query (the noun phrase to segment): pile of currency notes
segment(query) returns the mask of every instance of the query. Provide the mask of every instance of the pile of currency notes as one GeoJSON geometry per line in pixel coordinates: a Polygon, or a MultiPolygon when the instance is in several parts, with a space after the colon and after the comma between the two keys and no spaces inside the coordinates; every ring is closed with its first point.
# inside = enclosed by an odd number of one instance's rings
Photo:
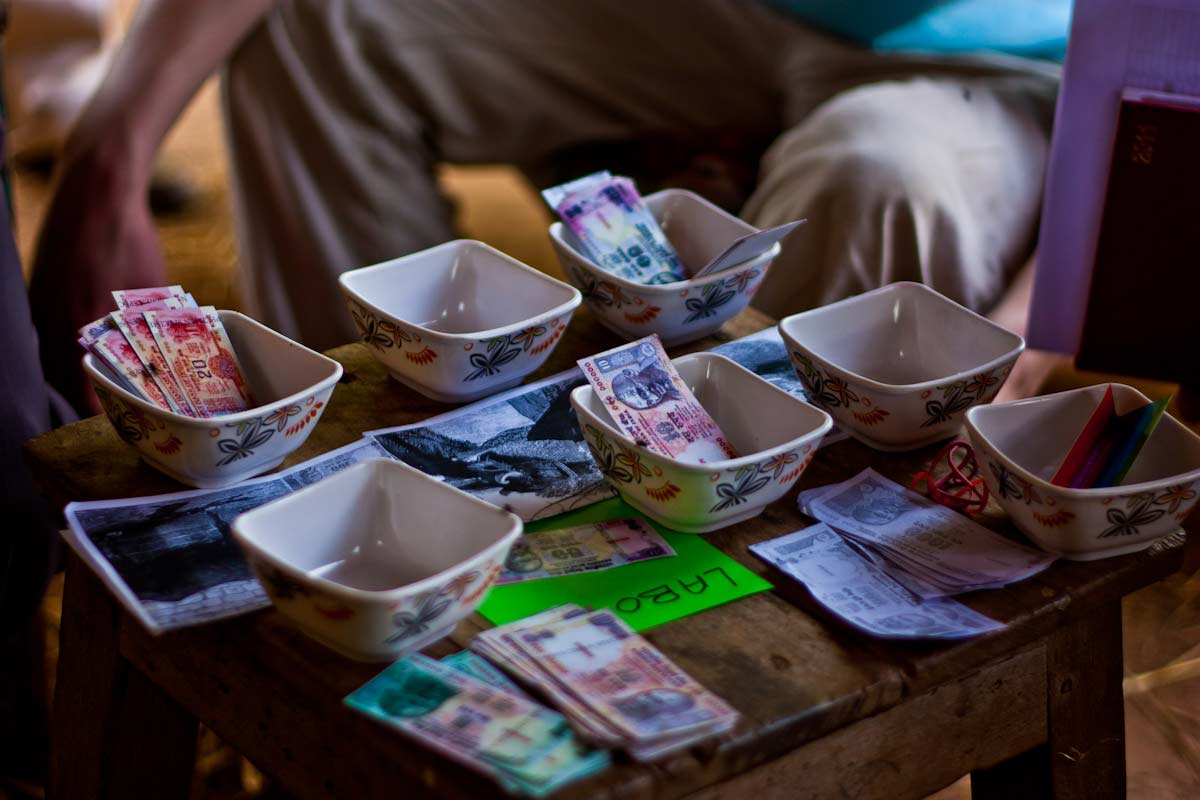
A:
{"type": "Polygon", "coordinates": [[[584,255],[603,270],[633,282],[645,284],[663,284],[705,277],[749,261],[764,253],[805,221],[799,220],[744,235],[732,241],[707,263],[690,271],[681,261],[653,214],[642,200],[630,178],[601,171],[543,191],[542,196],[571,232],[584,255]]]}
{"type": "Polygon", "coordinates": [[[829,525],[865,557],[920,598],[935,598],[1000,587],[1027,578],[1047,568],[1056,558],[1040,550],[1017,543],[986,528],[959,513],[907,489],[869,469],[844,482],[802,492],[799,499],[800,509],[806,514],[829,525]]]}
{"type": "Polygon", "coordinates": [[[659,454],[688,463],[709,463],[737,457],[737,453],[716,423],[695,397],[672,364],[656,334],[597,355],[581,359],[577,363],[619,428],[637,443],[659,454]]]}
{"type": "Polygon", "coordinates": [[[950,509],[913,492],[868,469],[848,481],[801,492],[799,502],[801,510],[821,523],[786,536],[752,545],[749,550],[805,585],[816,601],[858,629],[879,637],[914,639],[951,639],[975,636],[1004,626],[949,597],[969,592],[998,587],[1023,580],[1045,569],[1056,557],[1005,538],[950,509]]]}
{"type": "Polygon", "coordinates": [[[952,599],[946,598],[923,600],[913,595],[893,577],[895,573],[884,569],[822,522],[791,534],[749,546],[750,551],[803,584],[818,603],[854,627],[872,636],[894,639],[955,639],[966,638],[1002,628],[1002,624],[952,599]]]}
{"type": "Polygon", "coordinates": [[[562,529],[526,533],[512,546],[496,585],[500,585],[588,572],[600,571],[641,561],[676,555],[674,549],[644,520],[636,518],[596,522],[562,529]]]}
{"type": "Polygon", "coordinates": [[[732,729],[740,718],[737,711],[697,682],[609,610],[589,611],[577,605],[566,605],[478,634],[470,648],[488,657],[518,679],[550,699],[584,738],[603,747],[622,748],[639,761],[651,761],[732,729]]]}
{"type": "Polygon", "coordinates": [[[603,269],[631,281],[646,284],[663,284],[684,280],[688,277],[678,256],[653,215],[643,202],[631,179],[603,171],[542,191],[543,197],[575,237],[586,256],[603,269]]]}
{"type": "Polygon", "coordinates": [[[484,659],[466,651],[439,662],[416,653],[394,664],[345,699],[346,704],[397,729],[456,762],[490,776],[512,793],[541,797],[566,784],[606,769],[610,762],[608,754],[579,741],[563,716],[535,702],[484,659]]]}
{"type": "Polygon", "coordinates": [[[80,329],[80,344],[94,356],[98,367],[109,379],[132,394],[169,411],[192,417],[210,417],[239,412],[255,405],[234,349],[214,307],[199,307],[190,294],[175,286],[113,291],[118,310],[80,329]]]}

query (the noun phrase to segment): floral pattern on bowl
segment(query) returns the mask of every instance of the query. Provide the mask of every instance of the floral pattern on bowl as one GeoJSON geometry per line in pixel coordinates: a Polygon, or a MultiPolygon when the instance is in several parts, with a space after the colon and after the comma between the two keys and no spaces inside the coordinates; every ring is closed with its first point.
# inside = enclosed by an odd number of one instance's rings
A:
{"type": "Polygon", "coordinates": [[[582,297],[576,290],[479,242],[459,240],[385,263],[344,273],[339,280],[348,308],[363,342],[375,358],[400,382],[435,400],[454,403],[468,402],[514,386],[542,364],[559,341],[582,297]]]}
{"type": "Polygon", "coordinates": [[[920,284],[902,282],[786,318],[779,325],[789,356],[811,402],[830,412],[840,427],[869,446],[884,451],[910,451],[947,438],[959,431],[968,408],[990,402],[1002,386],[1024,346],[1021,338],[920,284]]]}
{"type": "Polygon", "coordinates": [[[209,418],[193,418],[159,408],[113,384],[102,372],[96,369],[90,353],[83,361],[102,407],[118,436],[137,450],[145,462],[182,483],[201,488],[220,488],[272,469],[306,440],[326,407],[343,367],[335,361],[301,346],[237,312],[220,311],[221,317],[247,373],[247,378],[259,397],[296,390],[278,401],[243,412],[209,418]]]}
{"type": "Polygon", "coordinates": [[[758,515],[765,507],[788,491],[808,466],[821,439],[833,424],[828,414],[788,394],[722,356],[704,353],[672,360],[701,401],[723,391],[746,402],[720,405],[714,416],[729,436],[760,443],[757,453],[713,464],[689,464],[655,453],[618,432],[590,386],[578,387],[570,398],[584,433],[584,438],[602,475],[626,502],[667,527],[686,532],[701,533],[719,529],[758,515]]]}
{"type": "MultiPolygon", "coordinates": [[[[582,292],[584,301],[602,324],[631,341],[656,333],[667,347],[706,337],[746,307],[763,282],[771,263],[781,250],[778,244],[763,254],[736,267],[697,279],[657,285],[638,284],[607,272],[583,255],[560,221],[550,226],[550,239],[568,280],[582,292]]],[[[688,255],[692,266],[701,266],[738,238],[758,230],[690,192],[671,189],[645,197],[648,208],[664,223],[665,232],[682,256],[688,255]]]]}
{"type": "Polygon", "coordinates": [[[519,518],[399,462],[381,458],[368,460],[236,517],[232,526],[234,536],[275,607],[309,635],[346,656],[360,660],[381,661],[397,659],[447,635],[459,621],[473,612],[500,574],[505,557],[524,528],[519,518]]]}
{"type": "MultiPolygon", "coordinates": [[[[1176,530],[1196,506],[1200,493],[1200,438],[1175,419],[1165,415],[1131,471],[1126,485],[1083,490],[1057,486],[1045,479],[1056,469],[1106,387],[1101,385],[1026,400],[975,408],[968,413],[967,428],[992,498],[1006,511],[1016,526],[1043,548],[1074,560],[1091,560],[1140,550],[1176,530]]],[[[1112,384],[1120,413],[1148,400],[1131,387],[1112,384]]]]}
{"type": "Polygon", "coordinates": [[[274,605],[290,617],[305,620],[306,631],[324,644],[352,658],[359,658],[359,650],[349,651],[339,643],[342,634],[362,625],[383,631],[376,645],[381,651],[399,648],[411,652],[448,635],[459,621],[474,610],[501,573],[503,563],[490,558],[480,566],[449,578],[440,586],[377,608],[367,607],[294,578],[279,568],[263,560],[251,560],[251,566],[274,605]],[[377,615],[377,620],[366,619],[377,615]]]}

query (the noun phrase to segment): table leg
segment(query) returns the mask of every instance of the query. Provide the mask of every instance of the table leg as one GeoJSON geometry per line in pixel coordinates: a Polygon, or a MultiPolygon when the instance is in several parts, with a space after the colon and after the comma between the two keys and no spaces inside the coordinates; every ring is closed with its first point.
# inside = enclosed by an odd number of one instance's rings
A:
{"type": "Polygon", "coordinates": [[[162,797],[188,797],[195,755],[197,725],[196,720],[120,655],[119,638],[122,611],[85,564],[72,554],[69,560],[64,594],[60,651],[53,715],[53,730],[49,797],[56,800],[162,797]]]}
{"type": "Polygon", "coordinates": [[[1121,611],[1120,602],[1115,600],[1050,636],[1047,641],[1047,743],[993,767],[972,772],[972,793],[975,800],[998,800],[1002,798],[1053,798],[1057,800],[1103,800],[1124,798],[1126,789],[1121,611]]]}

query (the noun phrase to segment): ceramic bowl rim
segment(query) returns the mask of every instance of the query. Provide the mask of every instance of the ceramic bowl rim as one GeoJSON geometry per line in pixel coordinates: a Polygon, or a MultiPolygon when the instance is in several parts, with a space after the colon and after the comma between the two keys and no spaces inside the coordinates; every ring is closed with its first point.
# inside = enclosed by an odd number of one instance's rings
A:
{"type": "Polygon", "coordinates": [[[852,379],[859,385],[890,396],[905,395],[965,379],[981,372],[997,368],[1021,355],[1026,345],[1023,337],[944,296],[922,283],[910,281],[898,281],[836,302],[787,316],[776,325],[787,344],[800,350],[817,362],[852,379]],[[830,361],[801,343],[786,327],[791,322],[827,309],[834,305],[852,305],[861,299],[881,294],[904,290],[904,287],[915,287],[939,300],[957,307],[990,328],[1016,339],[1016,345],[1005,353],[981,364],[945,376],[910,384],[894,384],[877,381],[830,361]]]}
{"type": "Polygon", "coordinates": [[[578,288],[538,270],[503,252],[481,241],[473,239],[455,239],[427,249],[378,263],[350,270],[339,275],[338,282],[344,295],[389,321],[417,331],[433,340],[465,342],[488,339],[519,331],[573,312],[582,303],[583,297],[578,288]],[[387,312],[348,284],[348,278],[368,272],[386,272],[402,269],[411,269],[418,258],[441,250],[450,250],[464,245],[475,246],[486,250],[544,283],[569,290],[572,295],[570,299],[536,315],[502,326],[470,332],[451,332],[436,330],[387,312]]]}
{"type": "Polygon", "coordinates": [[[404,463],[385,457],[375,457],[363,461],[335,474],[344,475],[356,470],[362,472],[378,469],[400,469],[414,472],[423,480],[455,494],[474,505],[498,512],[508,518],[509,528],[493,542],[470,556],[434,574],[405,585],[382,590],[366,590],[348,586],[307,572],[286,561],[253,539],[250,533],[243,531],[243,518],[274,506],[285,505],[286,501],[313,493],[325,481],[319,481],[294,492],[239,514],[229,526],[235,538],[242,547],[299,581],[330,594],[344,599],[367,603],[395,600],[439,586],[451,574],[471,563],[490,556],[499,550],[511,546],[523,533],[524,523],[518,516],[436,479],[404,463]]]}
{"type": "MultiPolygon", "coordinates": [[[[766,251],[753,258],[737,263],[710,275],[664,284],[645,284],[627,279],[605,270],[581,253],[566,240],[562,233],[564,227],[562,221],[555,221],[548,228],[550,238],[573,255],[591,272],[621,287],[635,291],[647,296],[677,293],[682,289],[703,287],[759,265],[763,262],[770,262],[777,258],[782,249],[781,242],[776,242],[766,251]]],[[[692,198],[712,210],[746,228],[746,234],[757,232],[757,228],[730,214],[696,193],[681,189],[664,189],[642,198],[647,201],[665,196],[677,195],[692,198]]]]}
{"type": "Polygon", "coordinates": [[[192,417],[163,408],[135,395],[112,381],[95,366],[95,357],[90,353],[84,354],[82,361],[85,371],[105,388],[142,410],[189,428],[208,428],[215,424],[236,423],[253,419],[268,410],[296,402],[331,387],[343,376],[344,368],[340,362],[300,344],[247,315],[231,310],[217,310],[220,316],[236,316],[273,336],[293,345],[327,365],[333,367],[331,374],[306,388],[280,399],[239,412],[211,417],[192,417]]]}
{"type": "Polygon", "coordinates": [[[827,412],[783,390],[724,355],[708,352],[698,352],[672,359],[672,363],[699,360],[717,360],[725,362],[792,401],[807,406],[820,413],[823,418],[820,425],[800,436],[770,448],[732,459],[696,464],[680,461],[640,445],[587,408],[580,399],[585,393],[594,391],[592,386],[586,383],[571,391],[571,403],[575,409],[600,426],[610,435],[632,449],[651,455],[684,472],[705,475],[720,471],[739,468],[821,438],[832,428],[833,420],[827,412]]]}
{"type": "MultiPolygon", "coordinates": [[[[1020,400],[972,407],[966,414],[966,426],[970,436],[976,437],[998,456],[1011,471],[1047,492],[1066,498],[1081,500],[1099,499],[1156,490],[1200,477],[1200,466],[1176,475],[1135,484],[1098,488],[1075,488],[1058,486],[1036,475],[1016,462],[981,431],[975,422],[976,412],[987,414],[987,407],[1003,408],[1025,405],[1036,405],[1054,401],[1064,396],[1085,393],[1106,385],[1126,387],[1147,404],[1152,401],[1133,386],[1112,382],[1108,382],[1020,400]]],[[[1200,436],[1170,415],[1166,414],[1190,437],[1200,443],[1200,436]]]]}

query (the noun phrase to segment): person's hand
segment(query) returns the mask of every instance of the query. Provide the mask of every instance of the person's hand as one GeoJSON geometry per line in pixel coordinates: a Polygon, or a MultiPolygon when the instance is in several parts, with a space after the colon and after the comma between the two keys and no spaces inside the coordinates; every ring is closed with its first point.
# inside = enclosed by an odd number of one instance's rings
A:
{"type": "Polygon", "coordinates": [[[992,401],[998,403],[1035,397],[1041,393],[1045,384],[1055,370],[1068,367],[1071,363],[1070,357],[1061,354],[1035,349],[1026,349],[1018,358],[1010,375],[992,401]]]}
{"type": "Polygon", "coordinates": [[[39,235],[30,289],[30,302],[39,336],[43,367],[48,381],[79,411],[95,410],[94,395],[89,391],[79,362],[83,353],[77,342],[78,329],[115,309],[111,290],[165,284],[165,265],[158,236],[146,200],[146,178],[142,169],[119,157],[106,157],[100,147],[64,164],[39,235]]]}

